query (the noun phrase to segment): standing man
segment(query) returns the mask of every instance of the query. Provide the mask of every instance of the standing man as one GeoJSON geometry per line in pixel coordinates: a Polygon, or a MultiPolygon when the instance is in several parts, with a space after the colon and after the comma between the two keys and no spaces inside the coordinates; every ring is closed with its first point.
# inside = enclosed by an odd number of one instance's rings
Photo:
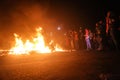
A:
{"type": "Polygon", "coordinates": [[[86,46],[87,50],[91,50],[92,49],[91,46],[90,38],[89,33],[89,29],[85,28],[85,33],[84,37],[85,35],[86,46]]]}
{"type": "Polygon", "coordinates": [[[109,43],[112,44],[113,42],[113,45],[110,45],[114,48],[115,45],[115,49],[119,50],[118,49],[117,39],[116,35],[117,37],[117,31],[116,18],[114,14],[112,13],[114,12],[108,11],[106,17],[106,33],[108,37],[109,35],[109,40],[110,38],[112,42],[109,43]]]}

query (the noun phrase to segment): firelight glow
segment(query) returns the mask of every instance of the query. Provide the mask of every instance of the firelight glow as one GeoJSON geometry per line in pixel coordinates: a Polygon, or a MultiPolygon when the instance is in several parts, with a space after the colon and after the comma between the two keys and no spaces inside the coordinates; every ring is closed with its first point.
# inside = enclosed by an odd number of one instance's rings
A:
{"type": "MultiPolygon", "coordinates": [[[[23,41],[19,35],[15,33],[14,34],[15,40],[15,44],[10,50],[9,54],[28,54],[33,51],[37,52],[38,53],[51,53],[52,52],[50,48],[49,47],[45,45],[44,37],[41,32],[42,32],[42,27],[40,27],[36,29],[36,37],[31,40],[29,40],[29,39],[24,42],[23,41]]],[[[55,48],[54,52],[55,51],[64,51],[62,49],[57,46],[59,45],[56,45],[55,48]]],[[[51,40],[50,45],[52,41],[53,43],[53,40],[51,40]]]]}

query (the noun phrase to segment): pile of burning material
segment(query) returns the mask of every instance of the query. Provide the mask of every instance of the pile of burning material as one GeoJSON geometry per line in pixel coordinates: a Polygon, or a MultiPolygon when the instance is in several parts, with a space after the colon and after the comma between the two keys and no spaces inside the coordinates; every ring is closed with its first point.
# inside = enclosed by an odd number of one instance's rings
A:
{"type": "Polygon", "coordinates": [[[33,52],[42,53],[49,53],[57,51],[62,51],[64,50],[59,47],[58,46],[58,45],[54,43],[54,40],[50,40],[49,44],[47,45],[46,45],[44,37],[42,33],[41,33],[43,29],[40,27],[36,29],[36,37],[32,37],[34,38],[31,40],[29,40],[29,39],[24,42],[23,41],[22,39],[18,34],[14,33],[15,40],[15,44],[13,46],[9,51],[11,51],[7,54],[30,54],[28,53],[35,51],[33,52]]]}

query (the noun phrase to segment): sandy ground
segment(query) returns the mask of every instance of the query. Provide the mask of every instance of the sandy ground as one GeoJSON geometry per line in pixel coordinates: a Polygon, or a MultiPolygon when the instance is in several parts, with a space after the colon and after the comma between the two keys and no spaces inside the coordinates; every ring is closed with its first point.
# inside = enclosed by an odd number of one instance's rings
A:
{"type": "Polygon", "coordinates": [[[15,55],[17,56],[10,55],[4,56],[0,56],[0,80],[102,80],[99,78],[104,76],[102,75],[106,75],[110,77],[111,79],[109,80],[116,80],[120,80],[120,53],[112,52],[105,52],[87,51],[78,51],[76,52],[60,52],[48,54],[40,54],[22,55],[15,55]]]}

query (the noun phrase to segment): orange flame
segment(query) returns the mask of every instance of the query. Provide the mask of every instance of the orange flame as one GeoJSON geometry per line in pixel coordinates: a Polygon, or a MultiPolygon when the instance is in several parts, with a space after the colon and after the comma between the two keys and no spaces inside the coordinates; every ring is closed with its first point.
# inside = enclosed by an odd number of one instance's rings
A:
{"type": "MultiPolygon", "coordinates": [[[[19,38],[19,34],[18,36],[15,32],[14,34],[15,38],[15,43],[14,47],[13,47],[9,50],[12,51],[8,53],[11,54],[28,54],[33,51],[40,53],[51,53],[52,52],[50,48],[47,46],[45,46],[44,36],[41,34],[42,28],[40,27],[36,29],[37,34],[36,32],[37,37],[36,35],[35,39],[34,37],[32,41],[28,40],[27,39],[24,43],[21,38],[20,36],[19,38]]],[[[62,49],[57,46],[59,45],[56,45],[55,48],[54,52],[55,51],[64,51],[62,49]]]]}

